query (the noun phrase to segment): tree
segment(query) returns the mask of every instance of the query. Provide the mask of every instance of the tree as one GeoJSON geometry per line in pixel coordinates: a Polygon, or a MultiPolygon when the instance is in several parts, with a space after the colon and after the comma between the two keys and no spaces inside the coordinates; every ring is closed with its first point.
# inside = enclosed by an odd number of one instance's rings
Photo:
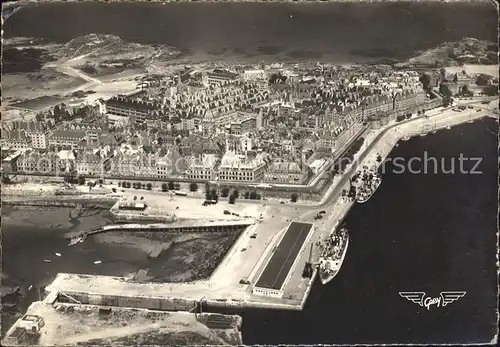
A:
{"type": "Polygon", "coordinates": [[[291,196],[291,202],[294,203],[297,201],[298,197],[296,193],[293,193],[291,196]]]}
{"type": "Polygon", "coordinates": [[[117,192],[117,189],[116,188],[112,188],[112,192],[115,193],[117,192]]]}
{"type": "Polygon", "coordinates": [[[256,200],[257,198],[257,193],[254,191],[252,191],[249,195],[249,199],[256,200]]]}
{"type": "Polygon", "coordinates": [[[239,194],[238,190],[234,190],[233,193],[233,194],[236,199],[239,198],[239,194]]]}
{"type": "Polygon", "coordinates": [[[161,187],[161,188],[163,192],[167,192],[168,190],[168,185],[165,183],[163,183],[161,187]]]}
{"type": "Polygon", "coordinates": [[[229,188],[225,187],[224,187],[221,192],[221,197],[228,197],[229,193],[229,188]]]}
{"type": "Polygon", "coordinates": [[[423,74],[419,79],[419,80],[422,84],[425,91],[426,89],[426,92],[429,88],[431,80],[430,76],[427,74],[423,74]]]}
{"type": "Polygon", "coordinates": [[[452,95],[452,93],[449,88],[448,85],[442,83],[440,86],[440,93],[445,96],[447,97],[451,97],[452,95]]]}
{"type": "Polygon", "coordinates": [[[152,184],[151,183],[147,183],[146,188],[147,186],[147,190],[152,190],[152,184]]]}
{"type": "Polygon", "coordinates": [[[179,183],[175,183],[174,187],[176,191],[177,190],[180,190],[180,184],[179,183]]]}
{"type": "Polygon", "coordinates": [[[235,198],[234,194],[233,194],[229,196],[229,204],[235,204],[236,196],[235,198]]]}
{"type": "Polygon", "coordinates": [[[80,185],[84,185],[85,183],[85,178],[83,176],[79,176],[78,179],[78,184],[80,185]]]}
{"type": "Polygon", "coordinates": [[[212,189],[211,192],[211,199],[218,202],[218,195],[216,190],[214,189],[212,189]]]}
{"type": "Polygon", "coordinates": [[[248,199],[249,197],[249,193],[247,190],[244,194],[244,199],[248,199]]]}
{"type": "Polygon", "coordinates": [[[1,180],[1,181],[3,184],[7,184],[11,183],[11,181],[9,177],[6,173],[2,173],[1,180]]]}
{"type": "Polygon", "coordinates": [[[443,101],[443,106],[446,107],[450,105],[451,103],[451,98],[449,97],[445,97],[441,100],[443,101]]]}
{"type": "Polygon", "coordinates": [[[175,188],[175,183],[173,181],[169,181],[168,184],[168,189],[170,190],[174,190],[175,188]]]}
{"type": "Polygon", "coordinates": [[[208,200],[212,200],[211,197],[212,199],[210,191],[206,191],[205,194],[205,199],[208,200]]]}
{"type": "Polygon", "coordinates": [[[137,200],[137,196],[134,196],[133,200],[135,200],[133,201],[137,200]]]}
{"type": "Polygon", "coordinates": [[[483,90],[483,91],[487,96],[495,96],[499,94],[498,87],[498,85],[493,85],[493,84],[486,86],[483,90]]]}
{"type": "Polygon", "coordinates": [[[198,189],[198,185],[196,183],[192,182],[192,184],[191,182],[189,188],[191,192],[196,192],[198,189]]]}

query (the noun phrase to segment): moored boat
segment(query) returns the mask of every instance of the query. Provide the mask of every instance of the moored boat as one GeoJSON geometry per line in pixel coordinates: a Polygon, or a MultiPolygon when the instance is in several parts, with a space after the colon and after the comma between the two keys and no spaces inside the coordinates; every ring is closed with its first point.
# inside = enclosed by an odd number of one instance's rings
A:
{"type": "Polygon", "coordinates": [[[364,203],[368,201],[373,195],[376,191],[380,185],[382,180],[381,176],[373,170],[366,170],[359,172],[356,176],[356,181],[355,179],[356,187],[356,195],[355,200],[359,203],[364,203]]]}
{"type": "Polygon", "coordinates": [[[342,265],[345,258],[349,241],[349,236],[347,228],[342,228],[338,231],[336,227],[333,232],[328,237],[323,245],[323,250],[320,257],[318,272],[322,284],[326,284],[336,277],[342,265]]]}

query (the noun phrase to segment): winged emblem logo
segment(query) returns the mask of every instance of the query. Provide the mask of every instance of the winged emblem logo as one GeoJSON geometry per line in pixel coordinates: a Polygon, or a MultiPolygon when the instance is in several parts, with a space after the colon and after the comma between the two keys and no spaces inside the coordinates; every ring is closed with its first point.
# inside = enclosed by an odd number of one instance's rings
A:
{"type": "Polygon", "coordinates": [[[434,305],[437,307],[443,307],[465,296],[467,292],[461,291],[442,291],[439,297],[434,297],[426,296],[426,292],[399,292],[399,295],[404,298],[429,310],[432,305],[434,305]]]}

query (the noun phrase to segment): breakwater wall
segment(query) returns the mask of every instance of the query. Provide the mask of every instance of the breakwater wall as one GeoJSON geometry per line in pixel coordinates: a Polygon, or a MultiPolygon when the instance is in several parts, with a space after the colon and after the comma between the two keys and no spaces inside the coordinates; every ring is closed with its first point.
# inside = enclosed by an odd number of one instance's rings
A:
{"type": "Polygon", "coordinates": [[[218,308],[237,309],[254,308],[261,309],[282,310],[301,311],[303,307],[299,304],[301,303],[293,304],[277,303],[273,302],[257,301],[237,300],[231,299],[202,299],[203,309],[218,308]]]}
{"type": "Polygon", "coordinates": [[[104,210],[108,210],[110,203],[108,202],[96,202],[98,201],[84,203],[80,202],[66,201],[38,200],[2,200],[2,203],[6,205],[21,206],[44,207],[59,207],[82,208],[97,209],[104,210]]]}
{"type": "Polygon", "coordinates": [[[110,225],[94,229],[90,231],[84,232],[84,234],[88,235],[112,231],[139,232],[176,232],[180,233],[193,232],[217,232],[240,233],[252,223],[238,223],[219,225],[204,225],[184,226],[165,224],[122,224],[110,225]]]}
{"type": "Polygon", "coordinates": [[[155,310],[166,311],[192,311],[198,307],[199,302],[196,300],[180,298],[166,297],[129,296],[121,295],[105,295],[81,292],[59,292],[55,301],[55,302],[70,303],[74,303],[112,307],[124,307],[155,310]]]}

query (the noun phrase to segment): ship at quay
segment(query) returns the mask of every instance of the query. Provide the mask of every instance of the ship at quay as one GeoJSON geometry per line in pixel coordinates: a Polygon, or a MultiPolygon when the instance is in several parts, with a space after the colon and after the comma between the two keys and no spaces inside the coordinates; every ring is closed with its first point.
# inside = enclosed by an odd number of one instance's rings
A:
{"type": "Polygon", "coordinates": [[[322,251],[319,262],[318,273],[322,284],[326,284],[336,277],[340,270],[346,255],[349,242],[349,236],[347,228],[343,227],[340,228],[334,227],[334,229],[324,242],[322,251]]]}
{"type": "Polygon", "coordinates": [[[352,184],[356,187],[356,192],[355,201],[358,203],[364,203],[368,201],[374,194],[379,187],[382,181],[381,176],[375,170],[364,167],[363,169],[356,174],[352,180],[352,184]]]}

